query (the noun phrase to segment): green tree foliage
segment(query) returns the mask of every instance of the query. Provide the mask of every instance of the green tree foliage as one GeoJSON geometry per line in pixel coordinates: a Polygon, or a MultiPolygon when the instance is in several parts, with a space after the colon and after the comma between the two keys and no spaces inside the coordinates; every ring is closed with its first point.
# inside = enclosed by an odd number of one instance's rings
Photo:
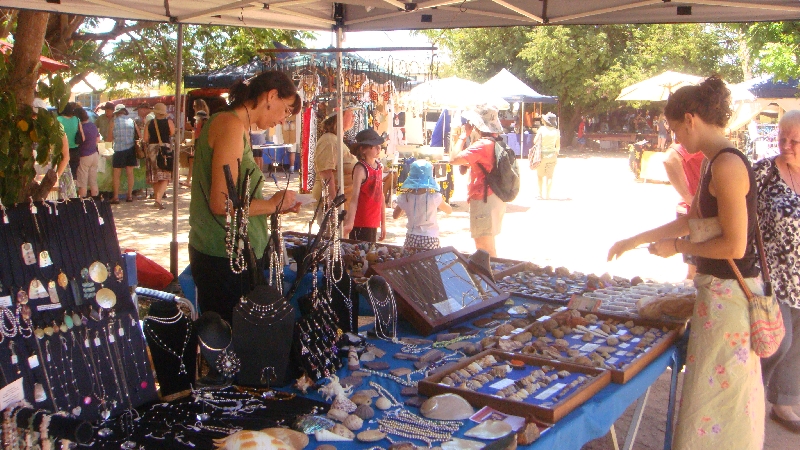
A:
{"type": "Polygon", "coordinates": [[[725,45],[725,29],[701,24],[682,24],[678,25],[627,25],[569,26],[468,29],[425,32],[430,38],[438,38],[438,43],[450,51],[457,73],[472,80],[483,81],[496,73],[502,68],[506,68],[541,93],[559,97],[563,141],[569,144],[581,115],[603,112],[623,105],[615,100],[622,88],[667,70],[703,75],[719,73],[731,82],[742,81],[740,55],[731,52],[725,45]]]}
{"type": "Polygon", "coordinates": [[[751,52],[758,58],[757,72],[772,74],[779,80],[784,80],[788,78],[800,78],[800,22],[777,22],[775,23],[758,23],[751,26],[748,31],[748,35],[751,52]]]}

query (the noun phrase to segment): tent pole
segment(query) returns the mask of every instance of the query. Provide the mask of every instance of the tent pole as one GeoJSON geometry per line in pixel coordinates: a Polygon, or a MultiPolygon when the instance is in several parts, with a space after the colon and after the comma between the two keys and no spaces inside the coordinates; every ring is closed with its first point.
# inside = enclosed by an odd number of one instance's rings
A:
{"type": "Polygon", "coordinates": [[[524,109],[525,103],[523,99],[520,104],[520,133],[519,137],[520,143],[520,158],[522,158],[524,153],[524,109]]]}
{"type": "MultiPolygon", "coordinates": [[[[337,144],[338,148],[337,175],[337,184],[340,191],[333,195],[344,194],[344,184],[343,155],[344,150],[343,137],[344,132],[343,127],[343,117],[344,113],[343,96],[343,81],[342,58],[342,53],[337,53],[337,95],[336,106],[338,110],[337,117],[337,144]]],[[[337,47],[341,48],[343,41],[343,30],[341,26],[337,26],[336,31],[336,37],[337,47]]],[[[342,207],[347,208],[348,204],[342,207]]]]}
{"type": "Polygon", "coordinates": [[[177,30],[176,62],[175,83],[175,108],[176,132],[174,137],[172,179],[173,185],[172,230],[172,240],[170,243],[170,272],[176,280],[178,276],[178,243],[177,239],[178,227],[179,175],[180,147],[183,141],[183,130],[184,126],[181,89],[182,71],[183,23],[177,23],[177,30]]]}

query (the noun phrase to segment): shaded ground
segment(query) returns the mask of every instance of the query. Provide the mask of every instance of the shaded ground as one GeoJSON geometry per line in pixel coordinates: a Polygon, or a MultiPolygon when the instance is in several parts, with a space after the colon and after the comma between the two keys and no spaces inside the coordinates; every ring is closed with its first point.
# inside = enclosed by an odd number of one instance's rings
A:
{"type": "MultiPolygon", "coordinates": [[[[498,256],[505,258],[530,261],[542,265],[564,266],[572,270],[600,274],[605,272],[630,278],[636,275],[663,281],[680,281],[685,275],[685,266],[679,256],[666,259],[650,256],[646,250],[633,250],[615,262],[606,262],[607,249],[617,240],[674,219],[678,196],[670,185],[635,182],[627,166],[627,155],[621,152],[586,153],[567,152],[558,162],[551,200],[537,200],[536,174],[527,169],[527,160],[522,160],[522,192],[508,207],[502,234],[497,237],[498,256]]],[[[168,268],[172,225],[172,188],[164,211],[153,209],[151,200],[117,204],[113,209],[121,247],[134,249],[168,268]]],[[[665,422],[669,389],[669,370],[653,385],[634,449],[663,449],[665,422]]],[[[452,199],[454,214],[439,216],[442,246],[451,245],[463,251],[474,252],[474,245],[469,233],[468,208],[466,202],[466,177],[456,174],[456,190],[452,199]]],[[[189,189],[179,189],[178,233],[179,255],[179,271],[188,265],[188,219],[189,189]]],[[[793,442],[796,436],[767,419],[765,449],[798,448],[793,442]]],[[[387,243],[402,244],[405,236],[405,219],[393,220],[387,210],[387,243]]],[[[296,215],[285,216],[283,223],[286,230],[305,231],[313,210],[309,208],[296,215]]],[[[633,410],[633,405],[615,424],[619,445],[624,442],[633,410]]],[[[608,437],[589,442],[584,448],[590,450],[613,448],[608,437]]],[[[278,189],[270,178],[266,189],[272,193],[278,189]]],[[[281,174],[277,179],[283,187],[287,179],[281,174]]],[[[290,187],[297,188],[296,176],[290,183],[290,187]]]]}

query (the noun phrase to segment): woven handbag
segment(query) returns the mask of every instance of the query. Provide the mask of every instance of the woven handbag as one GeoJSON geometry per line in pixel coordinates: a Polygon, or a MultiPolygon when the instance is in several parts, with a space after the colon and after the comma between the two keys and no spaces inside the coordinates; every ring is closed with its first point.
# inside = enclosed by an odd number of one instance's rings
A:
{"type": "Polygon", "coordinates": [[[765,255],[762,235],[757,221],[756,226],[757,247],[761,263],[762,277],[764,281],[764,296],[755,296],[745,283],[743,277],[732,259],[727,259],[737,277],[740,286],[748,299],[750,322],[750,335],[751,347],[760,358],[766,358],[772,356],[778,349],[785,335],[784,323],[779,305],[773,294],[768,267],[765,255]]]}

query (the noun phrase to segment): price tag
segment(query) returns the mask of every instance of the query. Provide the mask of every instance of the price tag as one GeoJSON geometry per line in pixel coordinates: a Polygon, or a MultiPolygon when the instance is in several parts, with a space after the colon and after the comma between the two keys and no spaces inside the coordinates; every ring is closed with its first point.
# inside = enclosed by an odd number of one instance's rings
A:
{"type": "Polygon", "coordinates": [[[516,328],[510,333],[514,335],[521,333],[525,330],[522,328],[516,328]]]}
{"type": "Polygon", "coordinates": [[[501,380],[493,384],[489,385],[490,388],[498,390],[502,389],[511,385],[516,381],[507,378],[505,379],[501,380]]]}
{"type": "Polygon", "coordinates": [[[4,307],[8,308],[12,306],[12,301],[11,296],[4,296],[0,297],[0,307],[4,307]]]}
{"type": "Polygon", "coordinates": [[[624,335],[628,333],[628,331],[623,329],[618,329],[617,333],[615,333],[619,336],[620,336],[624,335]]]}
{"type": "Polygon", "coordinates": [[[630,347],[630,344],[626,343],[621,343],[617,346],[621,348],[626,348],[630,347]]]}
{"type": "Polygon", "coordinates": [[[556,383],[556,384],[547,389],[534,397],[536,399],[540,400],[544,400],[550,397],[562,389],[566,386],[566,384],[560,383],[556,383]]]}
{"type": "Polygon", "coordinates": [[[640,342],[641,339],[639,338],[634,338],[629,342],[634,343],[636,343],[640,342]]]}
{"type": "Polygon", "coordinates": [[[539,318],[538,317],[537,322],[543,322],[550,319],[552,317],[548,316],[543,316],[539,318]]]}
{"type": "Polygon", "coordinates": [[[28,364],[30,368],[30,369],[34,369],[39,366],[39,362],[38,357],[37,355],[33,355],[28,358],[28,364]]]}
{"type": "Polygon", "coordinates": [[[24,400],[23,378],[19,378],[0,389],[0,410],[4,410],[11,405],[20,402],[24,400]]]}
{"type": "Polygon", "coordinates": [[[591,343],[587,343],[578,349],[579,351],[588,353],[593,351],[600,347],[600,345],[591,343]]]}
{"type": "Polygon", "coordinates": [[[616,352],[615,351],[615,355],[620,356],[625,356],[627,352],[624,350],[620,350],[616,352]]]}
{"type": "Polygon", "coordinates": [[[619,360],[619,359],[615,357],[612,357],[607,360],[606,361],[607,364],[614,364],[618,362],[619,360]]]}

